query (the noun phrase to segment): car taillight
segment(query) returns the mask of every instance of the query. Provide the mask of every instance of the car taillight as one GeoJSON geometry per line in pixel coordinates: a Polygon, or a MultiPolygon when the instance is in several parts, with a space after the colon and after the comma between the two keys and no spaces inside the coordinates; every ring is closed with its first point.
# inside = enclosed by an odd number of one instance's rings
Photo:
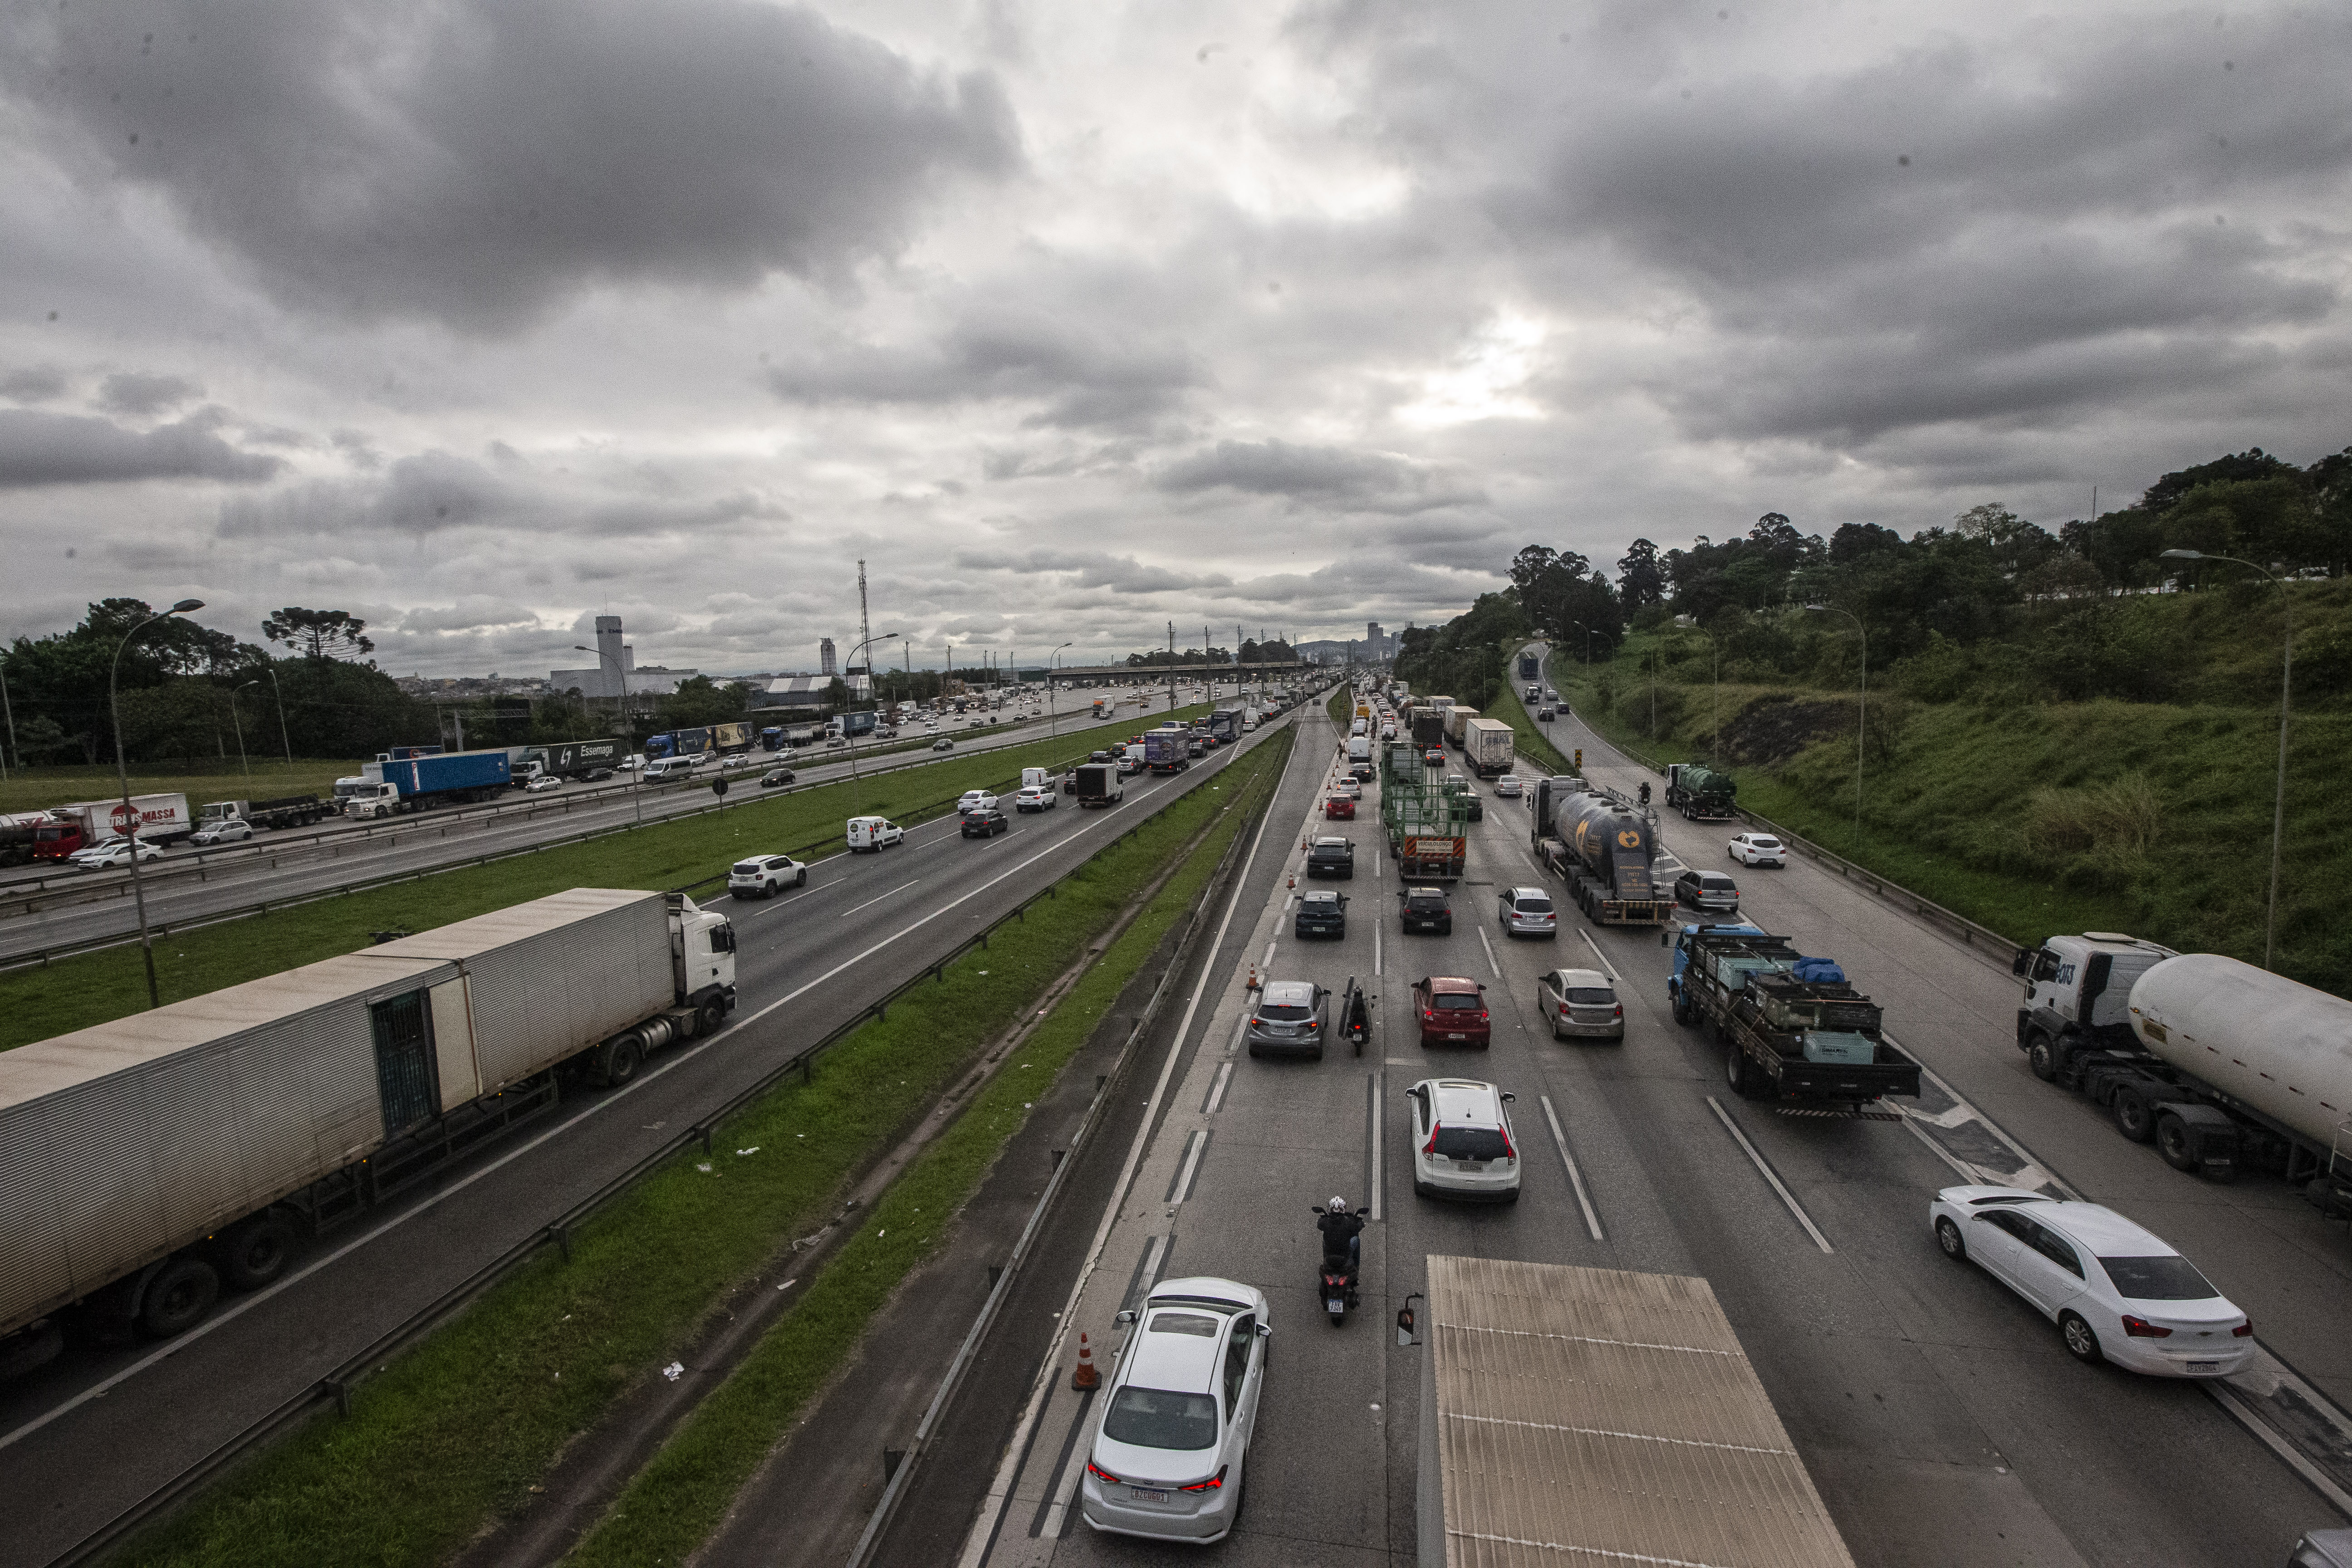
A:
{"type": "Polygon", "coordinates": [[[1422,1152],[1426,1156],[1434,1156],[1434,1148],[1439,1124],[1433,1124],[1430,1139],[1423,1146],[1422,1152]]]}
{"type": "Polygon", "coordinates": [[[1226,1472],[1227,1467],[1222,1467],[1216,1474],[1205,1480],[1174,1489],[1181,1492],[1198,1494],[1220,1489],[1226,1472]]]}
{"type": "Polygon", "coordinates": [[[1505,1146],[1502,1158],[1507,1161],[1516,1161],[1516,1149],[1512,1142],[1507,1129],[1502,1129],[1501,1133],[1505,1146]]]}
{"type": "Polygon", "coordinates": [[[2165,1338],[2169,1337],[2173,1331],[2168,1328],[2152,1324],[2136,1316],[2126,1314],[2122,1316],[2122,1322],[2128,1337],[2165,1338]]]}
{"type": "Polygon", "coordinates": [[[1090,1459],[1087,1466],[1087,1471],[1100,1480],[1112,1484],[1123,1484],[1119,1478],[1103,1469],[1090,1459]]]}
{"type": "Polygon", "coordinates": [[[1570,1005],[1566,1002],[1562,1002],[1559,1007],[1559,1014],[1564,1017],[1570,1016],[1570,1005]]]}
{"type": "Polygon", "coordinates": [[[1478,1022],[1485,1023],[1489,1021],[1489,1016],[1486,1011],[1483,1010],[1478,1014],[1478,1022]]]}
{"type": "Polygon", "coordinates": [[[2232,1329],[2231,1332],[2233,1337],[2247,1338],[2252,1337],[2253,1332],[2250,1319],[2232,1329]]]}
{"type": "Polygon", "coordinates": [[[1612,1008],[1612,1017],[1618,1020],[1622,1020],[1622,1004],[1612,1008]]]}
{"type": "Polygon", "coordinates": [[[1425,1022],[1433,1022],[1435,1018],[1434,1009],[1425,1009],[1423,1016],[1425,1022]]]}

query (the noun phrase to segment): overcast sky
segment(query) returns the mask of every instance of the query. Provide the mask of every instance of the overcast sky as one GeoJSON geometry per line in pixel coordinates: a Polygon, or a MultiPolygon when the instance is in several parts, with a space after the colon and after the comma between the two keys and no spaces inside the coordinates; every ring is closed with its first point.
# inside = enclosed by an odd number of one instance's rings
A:
{"type": "Polygon", "coordinates": [[[738,0],[450,0],[422,5],[14,0],[0,9],[0,635],[60,630],[98,596],[204,597],[200,620],[249,640],[281,605],[363,614],[391,672],[545,674],[602,612],[625,616],[639,661],[730,671],[813,668],[818,637],[856,638],[856,561],[866,559],[874,631],[903,632],[919,666],[962,648],[1079,658],[1245,629],[1337,637],[1457,614],[1529,542],[1615,561],[1636,533],[1672,547],[1783,510],[1808,532],[1865,520],[1911,532],[1995,499],[2050,526],[2135,494],[2164,470],[2256,444],[2300,463],[2352,443],[2347,282],[2352,13],[2340,4],[2167,10],[2144,4],[1121,4],[1109,0],[788,5],[738,0]]]}

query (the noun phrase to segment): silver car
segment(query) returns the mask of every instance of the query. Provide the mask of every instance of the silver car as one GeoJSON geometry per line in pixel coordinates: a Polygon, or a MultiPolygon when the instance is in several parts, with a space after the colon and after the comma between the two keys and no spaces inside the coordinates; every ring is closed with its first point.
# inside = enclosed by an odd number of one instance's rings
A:
{"type": "Polygon", "coordinates": [[[1557,937],[1557,913],[1549,891],[1541,887],[1521,886],[1505,890],[1500,896],[1499,920],[1507,936],[1525,935],[1549,937],[1557,937]]]}
{"type": "Polygon", "coordinates": [[[1300,1053],[1321,1059],[1328,1032],[1329,991],[1306,981],[1270,981],[1264,985],[1259,1003],[1248,1020],[1244,1037],[1251,1057],[1300,1053]]]}
{"type": "Polygon", "coordinates": [[[1559,969],[1543,975],[1538,982],[1538,1010],[1549,1025],[1553,1038],[1576,1037],[1623,1040],[1624,1033],[1622,1007],[1607,975],[1592,969],[1559,969]]]}

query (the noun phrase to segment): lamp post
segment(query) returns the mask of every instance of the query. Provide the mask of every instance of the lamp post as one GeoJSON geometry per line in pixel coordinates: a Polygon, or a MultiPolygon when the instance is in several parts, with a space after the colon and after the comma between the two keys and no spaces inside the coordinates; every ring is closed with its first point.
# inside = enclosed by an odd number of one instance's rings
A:
{"type": "Polygon", "coordinates": [[[2158,559],[2184,561],[2212,561],[2238,564],[2258,572],[2280,588],[2282,595],[2283,636],[2283,661],[2278,754],[2275,775],[2273,847],[2267,913],[2263,968],[2270,971],[2273,962],[2275,926],[2281,873],[2284,790],[2291,697],[2292,653],[2291,596],[2284,579],[2273,571],[2248,561],[2187,549],[2171,549],[2162,552],[2158,559]]]}
{"type": "MultiPolygon", "coordinates": [[[[0,782],[6,782],[10,764],[9,754],[16,750],[13,721],[13,711],[7,698],[5,671],[5,658],[0,657],[0,715],[5,718],[6,745],[0,749],[0,782]]],[[[21,756],[17,755],[15,765],[21,765],[21,756]]]]}
{"type": "Polygon", "coordinates": [[[123,816],[123,831],[127,838],[144,971],[151,1009],[161,1005],[152,951],[152,939],[145,912],[136,814],[132,810],[122,744],[117,695],[120,658],[131,641],[150,626],[171,616],[191,613],[205,606],[203,601],[188,597],[135,625],[120,641],[110,668],[109,703],[123,816]]]}
{"type": "Polygon", "coordinates": [[[1073,645],[1069,640],[1049,651],[1049,659],[1047,682],[1049,704],[1049,735],[1057,734],[1057,715],[1055,691],[1058,656],[1059,652],[1073,645]]]}
{"type": "MultiPolygon", "coordinates": [[[[634,727],[627,722],[625,670],[616,651],[612,657],[618,683],[616,715],[622,721],[625,742],[634,755],[634,727]]],[[[644,767],[640,765],[630,769],[632,799],[635,824],[643,825],[641,787],[644,767]]],[[[593,649],[584,645],[574,645],[576,651],[588,651],[598,655],[600,671],[606,657],[601,647],[593,649]]]]}
{"type": "Polygon", "coordinates": [[[236,702],[237,695],[244,689],[260,684],[257,678],[235,687],[230,697],[233,723],[239,743],[241,770],[249,788],[250,784],[250,770],[242,737],[241,720],[236,702]]]}
{"type": "Polygon", "coordinates": [[[1681,615],[1675,617],[1675,625],[1685,629],[1696,630],[1707,638],[1711,648],[1711,673],[1713,684],[1712,712],[1710,741],[1710,768],[1717,764],[1719,732],[1719,644],[1714,635],[1699,626],[1695,616],[1681,615]]]}
{"type": "Polygon", "coordinates": [[[268,668],[281,728],[281,742],[287,764],[291,770],[290,737],[288,731],[282,699],[282,691],[279,688],[273,658],[268,668]]]}
{"type": "Polygon", "coordinates": [[[1857,847],[1861,844],[1866,711],[1867,644],[1866,628],[1859,616],[1853,612],[1824,604],[1813,603],[1804,606],[1808,612],[1842,614],[1854,622],[1860,640],[1860,676],[1858,696],[1855,838],[1857,847]]]}
{"type": "MultiPolygon", "coordinates": [[[[847,710],[845,706],[844,716],[844,737],[847,742],[853,771],[854,801],[862,816],[862,778],[858,766],[855,736],[847,722],[847,710]]],[[[900,634],[891,632],[872,637],[857,645],[845,670],[856,668],[859,658],[873,641],[898,639],[900,634]]],[[[849,700],[855,701],[854,689],[849,689],[849,700]]],[[[867,677],[870,685],[872,678],[869,665],[867,677]]],[[[845,673],[845,683],[850,678],[845,673]]]]}

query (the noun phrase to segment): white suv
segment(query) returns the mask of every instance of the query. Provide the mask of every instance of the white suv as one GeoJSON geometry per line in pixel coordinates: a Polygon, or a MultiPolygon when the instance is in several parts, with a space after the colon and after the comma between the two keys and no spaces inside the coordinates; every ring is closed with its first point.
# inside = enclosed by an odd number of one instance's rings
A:
{"type": "Polygon", "coordinates": [[[1524,886],[1508,889],[1500,895],[1500,921],[1507,936],[1525,935],[1552,937],[1557,936],[1557,914],[1549,891],[1539,887],[1524,886]]]}
{"type": "Polygon", "coordinates": [[[1055,790],[1047,785],[1029,785],[1022,788],[1015,798],[1016,811],[1024,813],[1054,809],[1058,804],[1058,795],[1055,790]]]}
{"type": "Polygon", "coordinates": [[[1516,1204],[1520,1193],[1519,1163],[1506,1107],[1516,1097],[1488,1083],[1464,1079],[1424,1079],[1404,1091],[1412,1107],[1413,1134],[1412,1142],[1415,1194],[1422,1196],[1447,1195],[1516,1204]]]}
{"type": "Polygon", "coordinates": [[[727,886],[730,896],[739,899],[752,897],[771,898],[782,888],[805,886],[809,868],[783,855],[750,858],[737,862],[730,868],[727,886]]]}
{"type": "Polygon", "coordinates": [[[1202,1277],[1165,1281],[1153,1289],[1140,1312],[1120,1312],[1118,1320],[1134,1330],[1102,1394],[1102,1417],[1093,1437],[1080,1492],[1080,1515],[1097,1531],[1203,1543],[1224,1539],[1239,1510],[1248,1447],[1256,1418],[1271,1330],[1268,1300],[1261,1290],[1233,1280],[1202,1277]]]}
{"type": "Polygon", "coordinates": [[[1750,832],[1736,836],[1727,847],[1730,857],[1747,866],[1769,866],[1786,868],[1787,852],[1781,841],[1772,835],[1750,832]]]}

